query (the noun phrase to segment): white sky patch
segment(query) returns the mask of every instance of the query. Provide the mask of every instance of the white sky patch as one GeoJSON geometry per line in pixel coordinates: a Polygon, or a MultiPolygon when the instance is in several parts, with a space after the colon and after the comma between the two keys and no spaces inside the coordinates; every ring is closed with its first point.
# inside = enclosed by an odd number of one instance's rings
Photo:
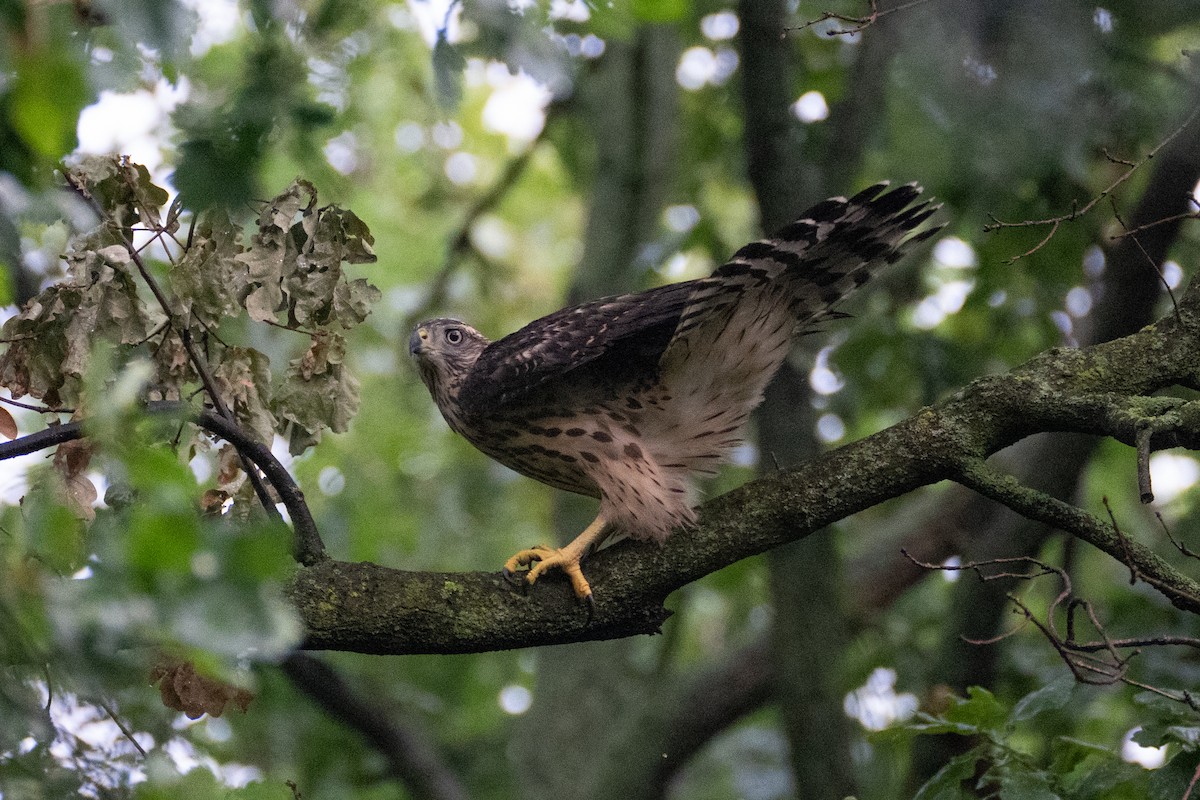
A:
{"type": "Polygon", "coordinates": [[[963,59],[963,66],[968,75],[974,78],[983,86],[988,86],[997,79],[997,72],[994,66],[986,62],[981,61],[971,56],[969,56],[963,59]]]}
{"type": "Polygon", "coordinates": [[[1085,250],[1083,258],[1083,268],[1085,276],[1092,279],[1097,279],[1103,274],[1106,264],[1106,258],[1103,249],[1096,245],[1091,245],[1085,250]]]}
{"type": "Polygon", "coordinates": [[[201,485],[208,481],[213,474],[214,470],[212,458],[212,454],[205,452],[198,452],[188,463],[197,483],[201,485]]]}
{"type": "Polygon", "coordinates": [[[1090,311],[1093,305],[1093,297],[1091,292],[1085,287],[1078,286],[1073,288],[1068,291],[1065,297],[1065,308],[1070,315],[1076,318],[1081,318],[1086,316],[1090,311]]]}
{"type": "Polygon", "coordinates": [[[833,351],[833,347],[824,347],[818,353],[809,376],[809,382],[812,389],[820,395],[831,395],[844,388],[844,379],[829,366],[829,358],[833,351]]]}
{"type": "Polygon", "coordinates": [[[521,715],[528,711],[532,703],[532,695],[529,689],[523,686],[512,684],[501,689],[498,696],[499,705],[504,712],[513,715],[521,715]]]}
{"type": "Polygon", "coordinates": [[[844,709],[847,716],[857,720],[868,730],[880,731],[899,721],[907,720],[914,715],[918,707],[918,701],[915,695],[908,693],[896,693],[897,673],[892,668],[878,667],[871,674],[864,685],[846,695],[844,702],[844,709]]]}
{"type": "Polygon", "coordinates": [[[604,40],[593,34],[588,33],[580,41],[579,54],[583,57],[589,59],[594,59],[600,57],[604,52],[606,48],[606,44],[604,40]]]}
{"type": "Polygon", "coordinates": [[[457,185],[467,185],[474,181],[478,173],[477,160],[472,154],[460,151],[452,154],[447,158],[444,167],[444,171],[448,179],[457,185]]]}
{"type": "Polygon", "coordinates": [[[732,450],[729,456],[729,462],[737,466],[746,467],[751,467],[758,463],[759,457],[758,447],[752,442],[745,441],[732,450]]]}
{"type": "Polygon", "coordinates": [[[911,320],[914,326],[923,330],[929,330],[937,326],[949,316],[960,311],[974,285],[974,280],[953,280],[945,283],[933,294],[923,299],[912,311],[911,320]]]}
{"type": "Polygon", "coordinates": [[[1052,311],[1049,315],[1052,322],[1060,331],[1064,336],[1070,338],[1074,328],[1074,324],[1072,319],[1065,311],[1052,311]]]}
{"type": "Polygon", "coordinates": [[[1097,6],[1094,10],[1093,17],[1093,21],[1095,25],[1101,32],[1106,34],[1112,32],[1114,27],[1114,19],[1111,11],[1103,7],[1097,6]]]}
{"type": "Polygon", "coordinates": [[[707,47],[695,46],[684,51],[676,68],[676,80],[682,88],[691,91],[699,90],[708,84],[719,85],[725,83],[737,68],[739,56],[729,47],[720,47],[715,51],[707,47]]]}
{"type": "Polygon", "coordinates": [[[811,90],[802,94],[791,106],[792,113],[803,123],[812,123],[822,121],[829,117],[829,107],[823,94],[815,90],[811,90]]]}
{"type": "Polygon", "coordinates": [[[128,93],[120,93],[107,90],[101,91],[96,103],[84,108],[80,115],[77,127],[79,142],[77,153],[102,155],[113,153],[128,154],[135,163],[143,164],[156,178],[163,163],[162,143],[169,139],[172,129],[170,115],[177,105],[186,100],[190,92],[190,85],[186,78],[181,78],[178,87],[160,78],[153,89],[141,89],[128,93]]]}
{"type": "Polygon", "coordinates": [[[952,568],[943,570],[941,572],[944,581],[948,583],[956,582],[960,576],[960,571],[956,568],[961,567],[962,561],[960,556],[955,555],[949,557],[943,562],[943,566],[952,568]]]}
{"type": "Polygon", "coordinates": [[[190,54],[194,57],[201,57],[214,46],[228,42],[234,38],[241,27],[241,14],[237,0],[182,0],[182,5],[195,11],[198,16],[198,24],[190,45],[190,54]]]}
{"type": "Polygon", "coordinates": [[[723,41],[731,39],[738,33],[740,26],[740,20],[732,10],[725,10],[704,16],[701,20],[700,25],[701,31],[705,37],[713,41],[723,41]]]}
{"type": "Polygon", "coordinates": [[[323,467],[318,476],[318,488],[325,496],[335,496],[340,494],[344,490],[346,483],[345,475],[335,466],[330,466],[323,467]]]}
{"type": "Polygon", "coordinates": [[[511,256],[516,246],[516,238],[510,226],[501,218],[493,214],[484,214],[472,225],[469,233],[471,242],[478,250],[491,259],[504,260],[511,256]]]}
{"type": "Polygon", "coordinates": [[[406,122],[398,125],[394,133],[393,138],[397,149],[405,153],[413,153],[421,149],[426,144],[426,134],[424,128],[416,122],[406,122]]]}
{"type": "Polygon", "coordinates": [[[170,740],[163,746],[163,751],[168,755],[179,774],[185,774],[196,768],[202,767],[208,770],[223,784],[232,788],[241,788],[254,781],[263,779],[262,772],[256,767],[232,763],[221,764],[211,757],[198,751],[189,741],[178,737],[170,740]]]}
{"type": "Polygon", "coordinates": [[[1200,462],[1190,456],[1168,452],[1160,452],[1151,455],[1149,465],[1153,490],[1156,504],[1168,504],[1195,485],[1200,478],[1200,462]]]}
{"type": "Polygon", "coordinates": [[[550,5],[549,16],[551,20],[565,20],[573,22],[585,22],[590,19],[591,13],[586,3],[581,0],[552,0],[550,5]]]}
{"type": "Polygon", "coordinates": [[[1163,262],[1162,269],[1163,278],[1167,285],[1172,289],[1178,288],[1182,280],[1183,275],[1183,271],[1178,262],[1171,260],[1163,262]]]}
{"type": "Polygon", "coordinates": [[[483,129],[507,136],[510,149],[524,146],[536,139],[545,125],[546,115],[545,111],[552,98],[552,93],[544,86],[522,71],[512,75],[505,65],[493,61],[486,70],[486,81],[493,89],[482,110],[483,129]]]}
{"type": "Polygon", "coordinates": [[[845,435],[846,431],[846,427],[841,417],[833,413],[827,413],[820,416],[816,423],[816,429],[817,437],[824,443],[833,443],[842,439],[845,435]]]}
{"type": "Polygon", "coordinates": [[[416,22],[416,27],[428,45],[433,46],[437,39],[439,31],[445,26],[448,42],[455,43],[462,39],[461,18],[462,4],[452,0],[409,0],[408,9],[412,19],[416,22]]]}
{"type": "Polygon", "coordinates": [[[686,272],[689,265],[689,260],[686,254],[678,252],[671,255],[662,266],[661,271],[664,276],[673,280],[679,280],[686,272]]]}
{"type": "Polygon", "coordinates": [[[1132,737],[1142,729],[1138,727],[1128,731],[1123,740],[1121,748],[1121,756],[1125,761],[1139,765],[1147,769],[1155,769],[1162,766],[1165,762],[1167,753],[1167,747],[1145,747],[1132,741],[1132,737]]]}
{"type": "Polygon", "coordinates": [[[664,213],[664,221],[668,229],[676,233],[685,233],[691,230],[700,220],[700,212],[692,205],[686,204],[668,206],[664,213]]]}
{"type": "Polygon", "coordinates": [[[1199,181],[1193,189],[1192,194],[1192,202],[1196,209],[1200,209],[1200,183],[1199,181]]]}
{"type": "Polygon", "coordinates": [[[977,256],[973,247],[968,243],[960,238],[953,236],[944,236],[934,246],[932,252],[934,260],[941,266],[953,268],[970,268],[977,266],[977,256]]]}
{"type": "Polygon", "coordinates": [[[339,173],[345,175],[353,173],[359,165],[359,161],[357,137],[350,131],[344,131],[328,141],[323,150],[326,160],[339,173]]]}
{"type": "Polygon", "coordinates": [[[464,135],[462,127],[455,121],[449,120],[436,123],[432,128],[431,135],[434,144],[444,149],[451,150],[458,148],[463,143],[464,135]]]}

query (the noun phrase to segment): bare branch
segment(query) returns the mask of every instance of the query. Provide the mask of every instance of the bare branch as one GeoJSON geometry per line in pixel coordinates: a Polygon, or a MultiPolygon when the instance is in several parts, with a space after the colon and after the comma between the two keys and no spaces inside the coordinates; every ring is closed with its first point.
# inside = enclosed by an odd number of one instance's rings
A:
{"type": "MultiPolygon", "coordinates": [[[[1057,216],[1048,218],[1015,222],[1004,222],[992,216],[993,222],[984,226],[983,231],[990,232],[1005,228],[1017,228],[1051,226],[1051,231],[1039,244],[1025,253],[1010,259],[1009,263],[1030,255],[1043,247],[1052,237],[1057,230],[1060,223],[1074,220],[1089,213],[1094,207],[1124,183],[1194,122],[1200,114],[1200,105],[1190,113],[1182,124],[1162,140],[1141,159],[1129,164],[1128,168],[1104,189],[1081,208],[1077,207],[1077,201],[1073,204],[1070,212],[1057,216]]],[[[1111,156],[1105,150],[1105,156],[1112,160],[1111,156]]]]}
{"type": "Polygon", "coordinates": [[[1124,562],[1128,567],[1130,571],[1130,577],[1129,582],[1131,586],[1136,584],[1139,576],[1137,569],[1130,552],[1129,543],[1117,522],[1107,496],[1103,496],[1102,502],[1108,514],[1113,530],[1116,534],[1124,555],[1124,562]]]}
{"type": "MultiPolygon", "coordinates": [[[[320,544],[317,528],[301,491],[286,469],[266,446],[255,440],[238,425],[207,409],[197,413],[184,403],[158,402],[147,404],[147,413],[187,418],[200,427],[228,441],[253,465],[257,466],[276,491],[287,509],[292,522],[296,542],[297,558],[307,566],[315,565],[328,558],[320,544]],[[305,561],[301,554],[308,554],[305,561]]],[[[58,425],[0,444],[0,461],[32,453],[82,438],[86,435],[86,426],[82,421],[58,425]]]]}
{"type": "Polygon", "coordinates": [[[866,15],[858,17],[827,11],[823,12],[818,18],[810,20],[800,25],[783,29],[785,33],[790,32],[799,32],[830,20],[835,20],[850,26],[845,28],[836,28],[826,31],[825,35],[830,37],[851,35],[861,33],[880,19],[894,13],[924,4],[932,0],[911,0],[881,11],[878,7],[878,0],[869,0],[870,11],[866,15]]]}
{"type": "Polygon", "coordinates": [[[307,695],[331,717],[361,734],[386,760],[390,774],[405,785],[412,797],[427,800],[467,800],[467,792],[455,775],[423,738],[407,727],[395,721],[376,704],[365,701],[329,665],[313,656],[302,653],[293,653],[282,662],[282,670],[296,688],[307,695]]]}

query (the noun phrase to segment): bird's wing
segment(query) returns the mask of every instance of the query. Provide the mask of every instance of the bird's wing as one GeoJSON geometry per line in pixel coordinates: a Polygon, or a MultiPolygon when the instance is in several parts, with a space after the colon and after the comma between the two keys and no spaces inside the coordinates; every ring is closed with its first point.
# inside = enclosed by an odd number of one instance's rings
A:
{"type": "Polygon", "coordinates": [[[906,247],[934,235],[942,226],[912,233],[940,207],[924,203],[912,205],[922,190],[912,183],[885,193],[888,182],[877,183],[851,198],[830,198],[807,210],[802,216],[770,237],[744,246],[710,276],[697,282],[663,358],[665,368],[690,361],[690,354],[709,350],[723,337],[737,314],[770,313],[771,309],[787,308],[781,317],[794,327],[780,334],[790,339],[796,329],[831,316],[831,308],[880,269],[902,258],[906,247]],[[764,309],[760,312],[753,310],[755,303],[764,309]]]}
{"type": "Polygon", "coordinates": [[[600,377],[614,388],[654,378],[662,353],[677,327],[681,315],[692,293],[692,281],[655,288],[644,292],[603,298],[559,311],[531,322],[521,329],[490,344],[478,358],[460,392],[459,401],[477,412],[496,408],[527,397],[536,390],[548,390],[568,375],[573,383],[586,382],[587,376],[600,377]]]}

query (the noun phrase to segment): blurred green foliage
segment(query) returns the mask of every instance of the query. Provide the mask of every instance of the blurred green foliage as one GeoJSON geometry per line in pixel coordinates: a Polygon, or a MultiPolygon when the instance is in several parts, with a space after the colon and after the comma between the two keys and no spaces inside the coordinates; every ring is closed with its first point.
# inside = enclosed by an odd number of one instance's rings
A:
{"type": "MultiPolygon", "coordinates": [[[[552,19],[549,4],[462,3],[441,19],[427,2],[243,1],[224,35],[190,3],[6,3],[0,2],[0,258],[10,275],[4,302],[75,276],[109,311],[84,333],[68,333],[82,290],[60,288],[61,349],[31,366],[41,398],[75,404],[96,419],[98,451],[82,477],[107,484],[107,503],[85,524],[43,467],[30,473],[25,503],[0,508],[0,791],[4,798],[101,797],[292,798],[291,780],[306,799],[397,797],[387,760],[300,695],[275,666],[302,635],[279,590],[290,569],[288,534],[279,524],[199,516],[201,494],[218,486],[223,462],[180,423],[135,422],[128,405],[105,402],[139,356],[161,369],[179,354],[146,342],[160,320],[113,313],[150,299],[131,266],[97,257],[118,235],[101,228],[74,262],[60,260],[70,237],[95,229],[95,214],[60,184],[61,161],[76,165],[79,112],[107,91],[152,98],[161,81],[186,95],[153,137],[160,164],[96,191],[126,233],[149,223],[138,211],[180,197],[185,213],[171,235],[194,246],[173,266],[161,247],[144,250],[148,266],[196,319],[194,338],[228,357],[222,376],[239,391],[238,418],[266,441],[288,421],[294,469],[333,556],[417,570],[495,569],[515,548],[554,538],[552,491],[497,467],[448,431],[406,361],[407,325],[423,312],[456,313],[495,337],[559,307],[582,249],[594,175],[605,170],[578,96],[605,56],[580,54],[584,37],[629,45],[648,24],[673,26],[679,48],[733,53],[739,42],[706,38],[701,21],[731,7],[706,0],[590,4],[587,19],[552,19]],[[327,304],[298,291],[277,324],[337,327],[325,340],[255,322],[276,314],[278,281],[247,306],[221,265],[243,253],[265,273],[275,250],[294,248],[291,221],[309,201],[298,174],[341,208],[322,222],[341,231],[326,266],[356,263],[368,227],[378,261],[327,304]],[[162,650],[256,694],[248,712],[192,723],[163,707],[147,676],[162,650]],[[493,103],[519,70],[549,86],[548,125],[535,141],[502,132],[493,103]],[[100,710],[92,724],[110,726],[103,747],[77,732],[79,710],[103,706],[151,745],[145,759],[100,710]],[[184,741],[204,764],[182,776],[163,745],[184,741]],[[531,150],[527,163],[485,208],[476,208],[515,158],[531,150]],[[287,197],[286,225],[254,218],[268,197],[287,197]],[[315,362],[330,367],[302,398],[292,382],[315,362]],[[235,765],[253,766],[249,786],[232,788],[235,765]],[[105,334],[116,343],[107,355],[90,347],[105,334]],[[451,243],[468,220],[463,246],[451,243]]],[[[1001,371],[1075,335],[1079,320],[1062,313],[1068,290],[1096,285],[1083,260],[1113,227],[1109,208],[1064,225],[1043,249],[1011,265],[1046,234],[1041,228],[982,235],[989,216],[1018,221],[1062,213],[1107,187],[1123,168],[1101,152],[1138,159],[1183,120],[1197,71],[1179,51],[1200,48],[1200,6],[1193,2],[1113,3],[1107,31],[1090,4],[915,5],[892,13],[858,37],[826,35],[827,25],[785,31],[797,69],[792,94],[818,90],[832,106],[875,84],[888,92],[854,183],[918,180],[946,203],[947,232],[972,246],[975,267],[945,267],[924,254],[906,261],[818,339],[844,388],[817,401],[856,438],[902,418],[980,375],[1001,371]],[[962,308],[933,325],[915,324],[914,309],[949,282],[970,282],[962,308]],[[856,53],[886,22],[895,54],[880,73],[854,76],[856,53]]],[[[859,736],[861,798],[900,797],[914,742],[941,732],[960,738],[964,748],[916,796],[962,798],[978,783],[1002,797],[1182,798],[1197,763],[1194,711],[1125,687],[1073,687],[1047,641],[1030,629],[1004,639],[997,681],[895,730],[859,736]],[[1139,725],[1138,742],[1168,746],[1168,765],[1148,772],[1119,759],[1123,737],[1139,725]]],[[[474,798],[521,797],[524,771],[511,746],[525,720],[500,706],[502,689],[543,685],[536,653],[390,658],[329,653],[328,660],[373,705],[426,740],[474,798]]],[[[643,286],[701,275],[759,232],[743,158],[740,72],[681,94],[668,204],[695,207],[700,221],[680,231],[656,219],[643,286]]],[[[613,669],[652,700],[763,635],[772,614],[763,565],[750,559],[677,592],[666,636],[632,642],[613,669]]],[[[897,690],[936,699],[935,653],[947,638],[953,586],[936,574],[858,620],[839,684],[853,689],[881,665],[897,670],[897,690]]],[[[716,739],[674,777],[673,798],[785,797],[791,792],[776,715],[762,709],[716,739]]],[[[1077,583],[1119,634],[1196,634],[1196,622],[1128,583],[1120,564],[1052,542],[1047,558],[1070,559],[1077,583]]],[[[1093,510],[1106,494],[1131,531],[1161,544],[1156,521],[1138,503],[1129,448],[1105,442],[1086,468],[1079,501],[1093,510]]],[[[848,563],[866,560],[946,494],[939,486],[884,505],[836,526],[848,563]]],[[[1174,691],[1194,686],[1200,672],[1192,655],[1148,647],[1132,666],[1136,680],[1174,691]]],[[[565,708],[597,762],[631,735],[565,708]]],[[[1196,500],[1187,493],[1161,508],[1176,535],[1195,541],[1196,500]]],[[[802,153],[820,152],[833,132],[820,120],[788,131],[802,153]]],[[[731,467],[706,489],[714,495],[751,477],[748,466],[731,467]]],[[[1188,229],[1173,254],[1191,274],[1200,245],[1188,229]]],[[[1143,170],[1116,195],[1125,213],[1146,183],[1143,170]]],[[[1044,610],[1052,590],[1035,582],[1021,596],[1044,610]]],[[[38,414],[20,414],[22,433],[45,425],[38,414]]],[[[183,397],[196,389],[195,376],[179,375],[183,397]]],[[[858,16],[864,4],[844,2],[836,10],[858,16]]]]}

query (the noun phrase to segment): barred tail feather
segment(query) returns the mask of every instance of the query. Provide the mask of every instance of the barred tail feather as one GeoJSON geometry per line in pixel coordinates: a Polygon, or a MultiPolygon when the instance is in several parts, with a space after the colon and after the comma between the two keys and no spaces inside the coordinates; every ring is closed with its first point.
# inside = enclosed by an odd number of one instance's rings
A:
{"type": "Polygon", "coordinates": [[[712,454],[723,454],[739,443],[737,432],[788,354],[792,340],[805,325],[830,316],[831,308],[881,269],[902,257],[906,247],[929,238],[941,228],[916,229],[940,208],[927,202],[913,205],[922,190],[912,183],[887,192],[888,183],[879,183],[849,198],[831,198],[809,209],[804,215],[769,238],[746,245],[708,278],[697,281],[659,365],[665,384],[672,386],[673,394],[665,403],[674,406],[671,418],[704,421],[702,434],[682,444],[682,455],[692,469],[713,468],[712,454]]]}

